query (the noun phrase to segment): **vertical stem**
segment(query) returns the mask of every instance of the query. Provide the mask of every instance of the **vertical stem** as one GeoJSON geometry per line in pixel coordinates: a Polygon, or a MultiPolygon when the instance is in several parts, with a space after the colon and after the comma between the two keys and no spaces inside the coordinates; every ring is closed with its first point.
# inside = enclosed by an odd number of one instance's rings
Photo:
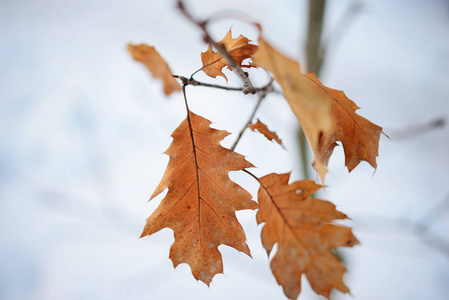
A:
{"type": "Polygon", "coordinates": [[[301,160],[303,175],[304,179],[311,179],[309,169],[310,162],[309,155],[308,143],[303,130],[302,131],[302,127],[300,127],[297,132],[300,151],[301,160]]]}
{"type": "MultiPolygon", "coordinates": [[[[310,72],[314,72],[318,78],[319,77],[324,57],[323,45],[321,41],[321,37],[323,26],[323,21],[325,5],[325,0],[309,0],[309,13],[308,34],[306,47],[307,63],[307,70],[310,72]]],[[[300,128],[299,137],[300,148],[302,152],[303,168],[304,174],[308,174],[307,165],[309,163],[308,152],[304,151],[306,147],[306,139],[302,130],[300,128]]],[[[344,262],[344,258],[338,250],[334,249],[332,252],[338,260],[344,262]]]]}
{"type": "MultiPolygon", "coordinates": [[[[323,25],[324,11],[326,0],[309,0],[309,16],[307,40],[306,45],[307,65],[307,69],[309,72],[313,72],[319,77],[323,60],[323,54],[321,42],[321,37],[323,25]]],[[[309,149],[307,145],[307,140],[301,127],[298,131],[298,141],[301,154],[301,160],[304,179],[310,179],[309,168],[310,162],[309,153],[309,149]]]]}
{"type": "Polygon", "coordinates": [[[187,116],[189,120],[189,124],[190,122],[190,113],[189,115],[190,110],[188,104],[187,98],[186,96],[186,92],[185,87],[186,89],[186,84],[183,84],[182,86],[182,90],[185,104],[187,113],[187,116]]]}
{"type": "Polygon", "coordinates": [[[309,16],[308,31],[306,48],[307,62],[307,71],[315,73],[318,78],[319,76],[323,60],[323,53],[322,48],[321,39],[323,24],[325,4],[326,0],[309,0],[309,16]]]}

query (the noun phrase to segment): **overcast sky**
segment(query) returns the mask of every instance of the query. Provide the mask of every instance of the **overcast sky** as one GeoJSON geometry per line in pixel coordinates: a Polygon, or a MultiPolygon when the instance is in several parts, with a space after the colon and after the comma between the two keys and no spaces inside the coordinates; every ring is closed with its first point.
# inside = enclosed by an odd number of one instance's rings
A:
{"type": "MultiPolygon", "coordinates": [[[[32,299],[286,299],[270,271],[267,255],[261,245],[254,212],[241,212],[238,216],[245,229],[253,259],[221,245],[225,275],[217,275],[209,288],[192,277],[189,267],[184,264],[174,269],[167,255],[174,236],[168,228],[150,237],[138,239],[146,220],[162,198],[146,203],[164,173],[168,158],[163,153],[171,142],[170,134],[186,116],[181,94],[164,97],[160,83],[152,79],[144,68],[132,60],[126,50],[127,43],[147,43],[155,46],[170,64],[174,73],[187,76],[201,66],[200,52],[207,49],[198,30],[180,15],[172,1],[139,0],[123,1],[82,0],[50,1],[1,0],[0,5],[0,212],[0,299],[32,299]]],[[[325,85],[342,90],[362,108],[357,112],[382,127],[393,139],[381,138],[377,172],[364,162],[348,175],[342,149],[337,149],[330,162],[326,193],[319,196],[331,201],[353,220],[345,224],[352,227],[362,245],[342,251],[349,273],[344,277],[352,295],[334,294],[335,299],[391,300],[445,299],[449,293],[449,255],[428,240],[449,242],[448,229],[449,130],[446,126],[422,132],[423,125],[449,115],[449,3],[442,0],[361,1],[363,8],[341,32],[338,27],[352,1],[328,0],[323,38],[328,45],[321,78],[325,85]],[[407,227],[407,221],[422,221],[429,229],[422,237],[407,227]]],[[[307,18],[307,1],[231,0],[194,0],[185,2],[196,17],[206,17],[215,12],[227,9],[241,10],[260,23],[268,40],[285,54],[304,62],[304,46],[307,18]]],[[[287,151],[255,134],[246,133],[236,150],[259,168],[253,172],[258,175],[292,172],[292,180],[302,179],[295,131],[299,124],[280,95],[269,95],[256,116],[269,125],[284,141],[287,151]]],[[[229,147],[252,110],[256,97],[197,87],[187,87],[191,110],[213,121],[214,127],[234,133],[222,143],[229,147]]],[[[257,41],[257,31],[238,20],[224,20],[212,25],[211,32],[219,41],[232,25],[235,37],[239,33],[257,41]]],[[[255,195],[258,187],[254,181],[243,174],[231,174],[232,178],[255,195]]],[[[298,299],[317,299],[304,280],[304,290],[298,299]]],[[[197,79],[225,85],[224,79],[213,80],[200,73],[197,79]]],[[[228,73],[229,85],[238,86],[239,80],[228,73]]],[[[255,74],[262,85],[266,75],[255,74]]]]}

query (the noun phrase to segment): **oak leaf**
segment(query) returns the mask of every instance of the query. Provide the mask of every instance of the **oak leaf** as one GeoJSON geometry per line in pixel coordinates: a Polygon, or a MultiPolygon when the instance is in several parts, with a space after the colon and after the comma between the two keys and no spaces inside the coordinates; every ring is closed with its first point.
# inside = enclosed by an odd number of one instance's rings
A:
{"type": "Polygon", "coordinates": [[[245,234],[235,215],[236,211],[246,209],[257,209],[257,203],[251,200],[251,195],[241,187],[229,179],[228,172],[240,170],[254,166],[241,155],[233,151],[220,146],[220,141],[229,134],[225,131],[213,129],[209,126],[211,122],[204,118],[193,113],[189,112],[187,117],[172,134],[173,140],[166,152],[170,158],[165,174],[150,199],[152,199],[168,187],[168,193],[157,208],[147,220],[142,236],[150,235],[166,227],[171,228],[174,232],[174,242],[171,247],[169,256],[175,267],[183,262],[190,265],[194,277],[209,285],[214,275],[224,272],[221,255],[217,247],[222,244],[232,247],[250,256],[250,251],[246,243],[245,234]]]}
{"type": "Polygon", "coordinates": [[[326,174],[328,161],[338,140],[342,143],[345,155],[345,164],[350,172],[363,160],[367,161],[372,167],[377,168],[376,158],[378,154],[379,140],[382,128],[355,113],[358,108],[356,104],[352,101],[341,91],[332,89],[324,86],[313,73],[301,74],[299,63],[287,57],[280,53],[260,37],[258,50],[253,57],[254,64],[263,68],[272,73],[275,79],[281,86],[285,97],[298,120],[306,136],[314,154],[314,160],[312,164],[323,182],[326,174]]]}
{"type": "Polygon", "coordinates": [[[301,289],[301,278],[304,273],[313,290],[318,294],[329,298],[331,289],[335,288],[345,293],[350,292],[341,278],[346,271],[345,266],[334,256],[332,249],[342,246],[352,246],[358,243],[350,228],[336,225],[331,222],[337,219],[346,219],[346,215],[336,210],[334,205],[328,201],[310,198],[313,193],[321,187],[310,180],[298,181],[288,184],[290,174],[276,174],[272,173],[259,179],[260,187],[258,194],[259,209],[256,216],[258,224],[265,223],[262,229],[261,236],[263,245],[269,256],[275,244],[278,244],[277,251],[271,261],[271,269],[279,285],[283,287],[284,292],[289,299],[297,299],[301,289]]]}
{"type": "Polygon", "coordinates": [[[144,44],[136,45],[128,44],[128,50],[131,54],[134,60],[138,61],[144,64],[151,73],[154,78],[158,78],[162,80],[164,88],[164,92],[167,96],[176,91],[180,91],[181,87],[179,83],[172,77],[172,72],[169,66],[157,51],[154,47],[144,44]]]}
{"type": "Polygon", "coordinates": [[[248,126],[252,131],[256,132],[256,130],[260,133],[264,135],[268,140],[277,142],[278,144],[284,148],[285,148],[283,144],[282,145],[282,141],[275,132],[269,130],[267,126],[259,120],[258,119],[256,123],[253,123],[248,126]]]}
{"type": "MultiPolygon", "coordinates": [[[[225,47],[225,48],[230,55],[236,62],[239,66],[248,68],[255,67],[250,64],[244,65],[242,64],[244,60],[251,57],[257,49],[257,45],[249,44],[250,40],[242,35],[234,39],[233,40],[231,30],[229,30],[225,37],[217,44],[219,44],[225,47]]],[[[225,66],[231,69],[231,68],[225,58],[221,56],[218,52],[213,51],[211,45],[206,51],[201,53],[201,59],[204,66],[200,69],[203,71],[210,77],[215,78],[218,76],[223,76],[227,81],[227,78],[222,70],[225,66]]]]}

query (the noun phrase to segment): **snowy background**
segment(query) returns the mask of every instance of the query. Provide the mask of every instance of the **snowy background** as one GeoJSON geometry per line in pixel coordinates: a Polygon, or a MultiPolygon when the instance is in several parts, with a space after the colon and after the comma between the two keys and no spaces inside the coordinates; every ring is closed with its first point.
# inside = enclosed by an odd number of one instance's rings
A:
{"type": "MultiPolygon", "coordinates": [[[[29,299],[286,299],[270,271],[267,256],[261,245],[254,212],[245,211],[237,214],[246,231],[253,259],[228,247],[219,246],[224,258],[225,275],[216,275],[210,287],[194,280],[186,264],[174,269],[167,255],[174,236],[166,229],[150,237],[138,239],[147,218],[162,198],[146,202],[163,175],[168,158],[163,152],[171,142],[170,134],[186,116],[180,93],[165,99],[160,83],[152,79],[144,68],[132,60],[126,50],[127,42],[153,44],[170,64],[174,73],[187,76],[201,66],[200,53],[206,49],[198,29],[185,20],[174,7],[174,1],[138,0],[123,1],[79,0],[0,0],[0,299],[10,300],[29,299]]],[[[324,39],[329,43],[321,77],[325,85],[342,90],[362,108],[357,112],[383,127],[393,140],[381,137],[377,172],[364,162],[350,174],[345,170],[342,149],[337,149],[331,161],[326,193],[321,195],[351,217],[350,223],[362,245],[341,251],[349,270],[344,280],[351,290],[351,296],[335,292],[334,299],[445,299],[449,293],[449,254],[437,242],[448,241],[449,163],[449,126],[419,133],[420,125],[449,115],[449,2],[441,0],[362,1],[363,8],[344,31],[336,30],[352,1],[329,0],[325,16],[324,39]],[[408,226],[410,221],[421,224],[421,228],[408,226]]],[[[307,14],[307,1],[238,0],[190,0],[185,2],[197,17],[226,9],[240,9],[262,24],[266,38],[281,51],[303,62],[307,14]]],[[[236,150],[258,167],[254,172],[259,175],[292,171],[292,180],[302,179],[296,137],[297,121],[280,95],[269,95],[257,116],[282,138],[288,152],[254,133],[246,133],[236,150]]],[[[237,133],[247,119],[256,101],[256,97],[198,87],[188,87],[188,96],[192,111],[210,119],[214,127],[237,133]]],[[[234,35],[243,34],[256,41],[255,29],[235,19],[215,23],[210,30],[219,41],[232,25],[234,35]]],[[[255,194],[258,185],[244,174],[230,174],[233,179],[255,194]]],[[[304,280],[304,290],[298,299],[318,299],[304,280]]],[[[197,79],[222,84],[225,80],[214,81],[199,73],[197,79]]],[[[229,85],[238,86],[240,82],[229,73],[229,85]]],[[[229,146],[235,139],[234,133],[223,142],[229,146]]],[[[267,79],[260,75],[256,84],[263,84],[267,79]]]]}

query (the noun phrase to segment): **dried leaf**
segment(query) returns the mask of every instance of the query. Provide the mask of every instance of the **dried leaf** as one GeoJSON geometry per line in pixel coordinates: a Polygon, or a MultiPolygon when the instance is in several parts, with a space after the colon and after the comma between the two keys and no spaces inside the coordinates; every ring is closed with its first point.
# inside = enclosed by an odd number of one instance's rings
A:
{"type": "MultiPolygon", "coordinates": [[[[232,38],[231,30],[229,30],[225,37],[218,43],[224,46],[227,51],[232,57],[236,62],[239,66],[248,68],[253,67],[251,64],[245,65],[242,64],[244,60],[251,57],[257,49],[256,45],[249,44],[250,40],[245,37],[241,35],[235,39],[232,38]]],[[[224,58],[217,52],[213,51],[210,45],[206,52],[201,53],[201,57],[203,64],[202,70],[210,77],[215,78],[218,76],[223,76],[227,81],[227,77],[221,71],[226,65],[230,70],[231,68],[225,58],[224,58]]]]}
{"type": "Polygon", "coordinates": [[[263,245],[269,255],[275,244],[279,245],[271,263],[271,269],[279,285],[283,287],[284,292],[289,299],[297,299],[301,289],[301,278],[304,273],[315,293],[329,298],[331,290],[335,288],[345,293],[350,292],[342,280],[343,275],[346,271],[345,267],[333,254],[332,249],[342,246],[352,246],[358,243],[350,228],[336,225],[331,222],[337,219],[346,219],[346,215],[336,210],[334,205],[328,201],[310,198],[313,193],[321,187],[310,180],[298,181],[288,184],[290,174],[277,174],[273,173],[260,178],[260,188],[258,194],[258,199],[260,207],[256,215],[258,224],[265,222],[261,234],[263,245]]]}
{"type": "Polygon", "coordinates": [[[326,166],[336,144],[335,141],[340,141],[343,145],[345,156],[345,165],[350,172],[362,161],[367,161],[373,168],[377,168],[376,158],[378,155],[379,139],[383,129],[355,112],[359,107],[345,95],[343,91],[332,89],[324,86],[312,72],[305,75],[312,82],[326,92],[332,103],[332,118],[334,125],[334,129],[332,134],[325,135],[326,139],[323,138],[323,142],[324,148],[320,151],[326,166]]]}
{"type": "Polygon", "coordinates": [[[256,132],[256,130],[260,133],[264,135],[267,139],[271,141],[273,140],[277,142],[278,144],[284,148],[285,148],[281,141],[275,132],[269,130],[267,126],[259,120],[256,121],[258,122],[249,125],[249,127],[252,131],[256,132]]]}
{"type": "Polygon", "coordinates": [[[299,63],[281,54],[260,36],[258,49],[253,58],[254,64],[267,70],[273,74],[274,78],[282,87],[284,95],[302,127],[314,154],[314,160],[313,164],[323,183],[327,170],[327,164],[337,141],[341,141],[345,152],[345,164],[351,172],[363,159],[376,168],[376,160],[380,135],[383,129],[355,113],[358,108],[353,101],[347,98],[343,92],[325,87],[313,73],[301,74],[299,63]]]}
{"type": "Polygon", "coordinates": [[[235,215],[236,210],[251,209],[257,209],[257,203],[251,200],[251,194],[229,179],[228,172],[240,170],[254,166],[241,155],[233,151],[220,146],[220,141],[230,133],[210,128],[210,121],[189,111],[189,115],[172,134],[173,141],[166,152],[170,158],[165,174],[150,199],[152,199],[168,187],[168,193],[154,212],[147,220],[142,236],[150,235],[166,227],[173,229],[175,240],[170,249],[170,257],[175,267],[181,263],[186,263],[190,265],[194,277],[209,285],[214,275],[223,272],[222,256],[218,250],[219,245],[224,244],[250,255],[246,240],[245,234],[235,215]]]}
{"type": "Polygon", "coordinates": [[[128,50],[131,54],[134,59],[144,64],[151,73],[154,78],[160,78],[163,82],[165,95],[169,95],[173,92],[182,90],[180,84],[172,77],[172,73],[170,68],[165,61],[155,49],[154,47],[144,44],[136,45],[128,44],[128,50]]]}

